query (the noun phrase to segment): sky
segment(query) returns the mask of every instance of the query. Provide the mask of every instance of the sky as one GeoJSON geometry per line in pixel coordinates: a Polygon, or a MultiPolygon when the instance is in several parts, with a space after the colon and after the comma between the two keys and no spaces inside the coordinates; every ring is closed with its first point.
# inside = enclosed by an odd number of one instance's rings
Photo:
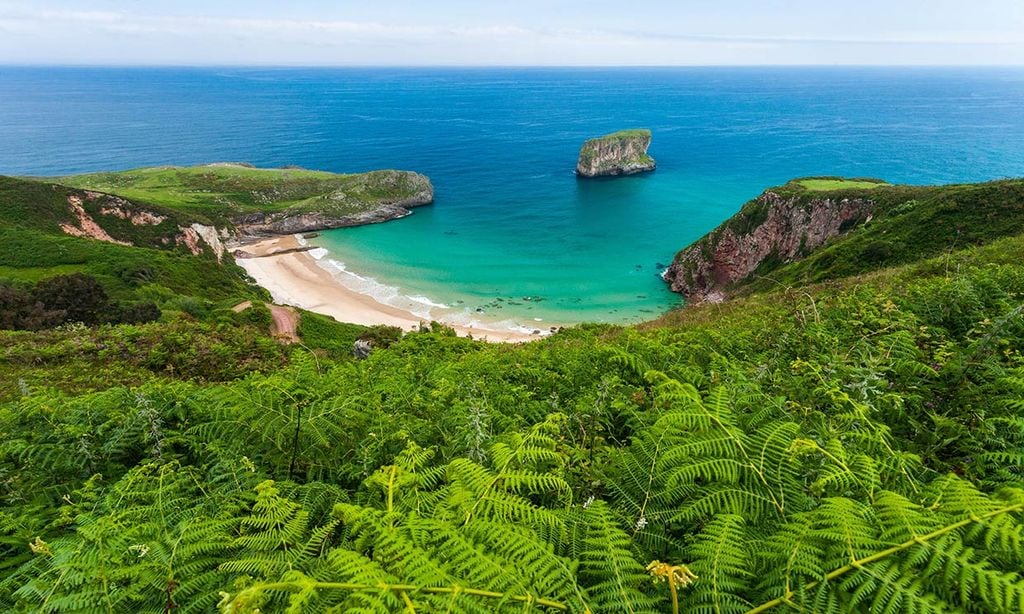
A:
{"type": "Polygon", "coordinates": [[[222,65],[501,65],[590,66],[721,65],[1024,65],[1024,0],[549,0],[163,0],[0,0],[0,64],[222,65]]]}

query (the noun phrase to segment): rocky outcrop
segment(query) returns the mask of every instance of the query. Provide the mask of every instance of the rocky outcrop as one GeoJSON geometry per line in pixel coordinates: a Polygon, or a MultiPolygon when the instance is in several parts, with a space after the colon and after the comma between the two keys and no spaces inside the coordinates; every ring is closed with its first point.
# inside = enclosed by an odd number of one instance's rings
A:
{"type": "Polygon", "coordinates": [[[59,225],[62,231],[68,235],[102,241],[130,247],[130,242],[119,240],[113,237],[92,218],[84,208],[81,196],[73,194],[67,197],[68,207],[76,223],[63,223],[59,225]]]}
{"type": "Polygon", "coordinates": [[[433,187],[428,178],[417,173],[402,171],[377,171],[366,174],[372,178],[372,184],[361,187],[359,194],[349,194],[341,190],[322,197],[323,206],[312,210],[285,210],[276,212],[254,213],[238,216],[232,220],[239,235],[249,237],[303,233],[336,228],[349,227],[383,222],[407,216],[412,208],[433,203],[433,187]],[[371,201],[371,206],[366,206],[367,199],[371,201]]]}
{"type": "Polygon", "coordinates": [[[576,171],[579,176],[584,177],[627,175],[651,171],[656,168],[656,163],[647,153],[651,140],[650,129],[622,131],[586,141],[580,151],[576,171]]]}
{"type": "Polygon", "coordinates": [[[175,238],[175,244],[185,246],[194,256],[203,253],[203,242],[211,249],[219,262],[227,251],[227,249],[221,240],[221,235],[215,227],[197,223],[193,223],[186,227],[179,227],[179,233],[175,238]]]}
{"type": "Polygon", "coordinates": [[[673,291],[681,293],[692,303],[723,301],[733,287],[751,278],[761,267],[798,260],[830,239],[845,233],[871,218],[876,203],[866,198],[831,198],[800,196],[784,197],[773,191],[768,191],[749,203],[735,216],[703,238],[679,253],[663,275],[673,291]]]}
{"type": "Polygon", "coordinates": [[[77,191],[67,195],[66,199],[71,221],[60,223],[59,228],[68,235],[92,239],[129,247],[156,247],[183,246],[194,255],[202,254],[205,248],[209,248],[220,262],[227,250],[223,241],[228,236],[226,230],[219,230],[213,226],[196,223],[180,225],[163,213],[151,210],[118,196],[92,191],[77,191]],[[113,218],[126,222],[135,227],[146,226],[159,227],[167,223],[165,227],[150,235],[140,235],[126,229],[123,224],[119,225],[106,218],[113,218]]]}

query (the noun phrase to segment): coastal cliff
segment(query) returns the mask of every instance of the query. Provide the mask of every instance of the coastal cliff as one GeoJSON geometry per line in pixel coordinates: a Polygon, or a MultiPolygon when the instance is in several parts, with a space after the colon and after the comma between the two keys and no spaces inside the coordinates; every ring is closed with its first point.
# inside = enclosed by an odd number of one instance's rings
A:
{"type": "Polygon", "coordinates": [[[731,287],[750,279],[761,269],[794,261],[805,256],[828,241],[870,220],[876,203],[868,197],[830,196],[826,193],[809,197],[808,193],[787,194],[769,190],[744,206],[740,212],[700,240],[678,253],[674,261],[662,275],[673,291],[681,293],[692,303],[719,302],[725,299],[731,287]]]}
{"type": "Polygon", "coordinates": [[[433,187],[426,176],[408,171],[384,170],[353,174],[342,174],[293,168],[261,169],[238,163],[217,163],[192,167],[158,167],[66,177],[59,180],[66,185],[118,195],[161,206],[197,221],[217,228],[237,238],[297,233],[382,222],[408,216],[411,208],[432,203],[433,187]]]}
{"type": "Polygon", "coordinates": [[[582,177],[589,177],[627,175],[651,171],[656,168],[655,160],[646,153],[651,142],[651,131],[644,129],[621,131],[586,141],[581,148],[576,169],[577,174],[582,177]]]}
{"type": "Polygon", "coordinates": [[[783,287],[798,287],[870,273],[888,267],[897,267],[1024,232],[1024,180],[1000,180],[987,183],[931,186],[893,185],[874,179],[847,179],[835,177],[797,179],[770,190],[745,205],[740,212],[700,240],[678,253],[672,265],[662,275],[674,291],[684,294],[690,303],[715,302],[741,294],[770,291],[783,287]]]}
{"type": "Polygon", "coordinates": [[[414,172],[386,170],[362,174],[360,181],[325,194],[317,199],[321,205],[274,212],[257,212],[233,217],[232,221],[240,236],[253,236],[290,234],[378,223],[401,218],[410,214],[410,208],[433,203],[433,186],[426,176],[414,172]]]}

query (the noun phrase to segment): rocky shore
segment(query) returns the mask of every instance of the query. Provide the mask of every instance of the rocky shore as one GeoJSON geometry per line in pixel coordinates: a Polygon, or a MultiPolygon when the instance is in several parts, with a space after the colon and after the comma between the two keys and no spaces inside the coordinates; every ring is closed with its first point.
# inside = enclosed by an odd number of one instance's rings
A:
{"type": "Polygon", "coordinates": [[[401,218],[411,214],[410,208],[431,204],[434,198],[433,186],[426,176],[414,172],[389,170],[366,173],[367,185],[357,193],[345,190],[337,190],[321,197],[323,207],[312,208],[308,206],[300,210],[292,208],[274,212],[257,212],[235,216],[232,221],[240,237],[262,237],[276,235],[286,235],[378,223],[401,218]]]}

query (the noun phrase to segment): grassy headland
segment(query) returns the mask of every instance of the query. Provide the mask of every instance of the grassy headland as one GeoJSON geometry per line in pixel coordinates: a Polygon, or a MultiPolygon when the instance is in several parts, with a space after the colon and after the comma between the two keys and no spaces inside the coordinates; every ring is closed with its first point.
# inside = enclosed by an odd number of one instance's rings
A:
{"type": "Polygon", "coordinates": [[[240,216],[255,213],[318,213],[328,216],[348,216],[368,212],[384,203],[411,202],[419,193],[430,189],[429,181],[421,175],[400,171],[385,170],[356,174],[339,174],[299,169],[260,169],[237,165],[217,164],[191,167],[159,167],[62,177],[60,183],[76,187],[117,194],[128,198],[159,205],[212,221],[221,226],[230,224],[240,216]]]}

